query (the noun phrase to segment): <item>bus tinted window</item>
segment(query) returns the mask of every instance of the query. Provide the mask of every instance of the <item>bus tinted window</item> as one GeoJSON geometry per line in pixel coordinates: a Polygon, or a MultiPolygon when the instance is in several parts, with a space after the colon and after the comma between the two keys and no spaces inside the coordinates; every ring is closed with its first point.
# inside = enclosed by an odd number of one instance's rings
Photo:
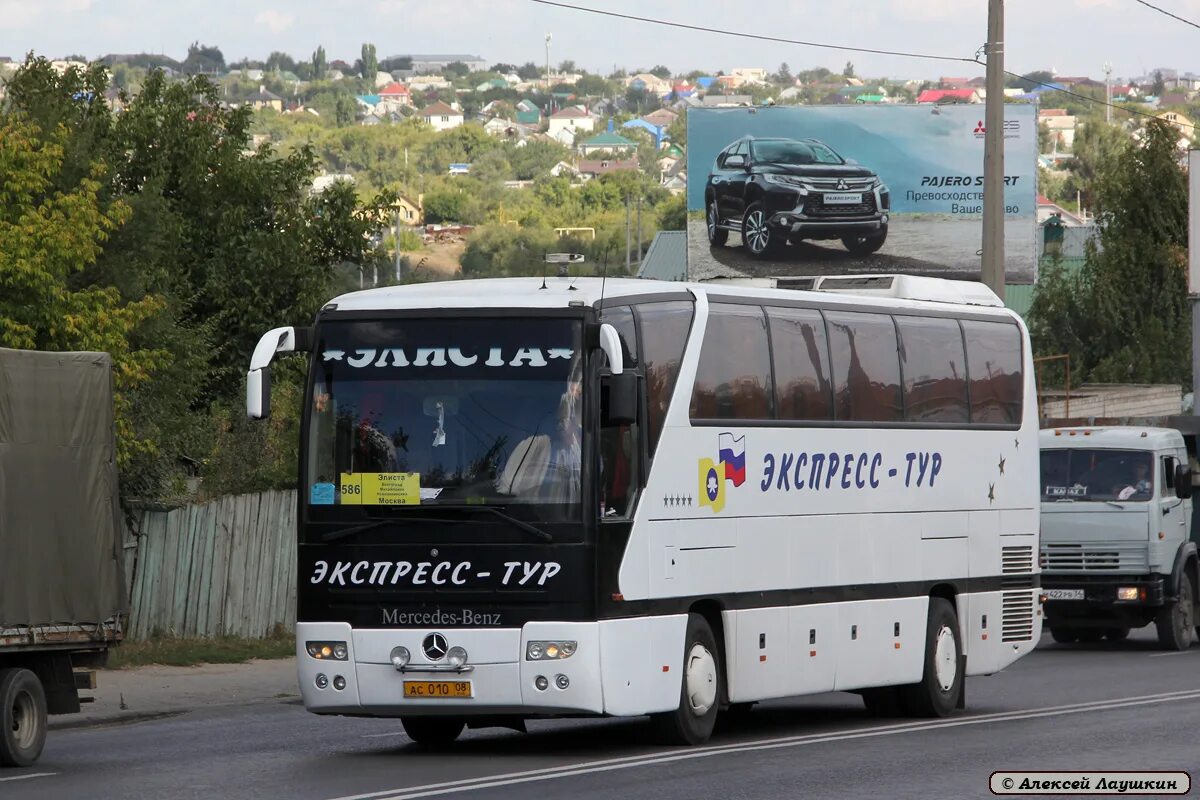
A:
{"type": "Polygon", "coordinates": [[[695,419],[722,419],[760,420],[771,418],[771,370],[765,319],[761,307],[713,303],[709,307],[709,314],[691,402],[691,416],[695,419]]]}
{"type": "Polygon", "coordinates": [[[902,412],[896,328],[889,315],[853,312],[831,312],[826,315],[831,347],[835,419],[845,421],[895,422],[903,419],[902,412]]]}
{"type": "Polygon", "coordinates": [[[964,320],[962,325],[966,341],[967,359],[970,381],[971,421],[977,423],[1019,424],[1022,416],[1023,383],[1022,366],[1022,340],[1019,328],[1015,324],[964,320]]]}
{"type": "Polygon", "coordinates": [[[896,323],[900,333],[902,370],[904,379],[904,407],[906,421],[921,422],[955,423],[969,421],[964,345],[958,322],[952,319],[907,317],[896,317],[896,323]]]}
{"type": "Polygon", "coordinates": [[[691,323],[693,304],[687,301],[672,301],[637,305],[636,309],[642,333],[642,361],[645,370],[648,412],[648,428],[650,452],[653,452],[662,429],[666,413],[678,375],[681,361],[691,323]]]}
{"type": "Polygon", "coordinates": [[[773,356],[777,418],[783,420],[830,420],[832,413],[832,390],[829,378],[827,337],[823,318],[817,310],[782,308],[767,308],[773,356]]]}

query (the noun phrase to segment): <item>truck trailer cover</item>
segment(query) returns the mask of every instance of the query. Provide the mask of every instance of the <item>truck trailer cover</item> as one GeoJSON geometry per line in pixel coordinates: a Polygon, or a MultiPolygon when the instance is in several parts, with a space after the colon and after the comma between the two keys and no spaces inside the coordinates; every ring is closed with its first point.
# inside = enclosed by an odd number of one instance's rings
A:
{"type": "Polygon", "coordinates": [[[60,624],[99,624],[125,612],[127,606],[123,575],[123,528],[118,500],[111,357],[105,353],[80,352],[68,353],[22,351],[0,348],[0,628],[60,624]]]}

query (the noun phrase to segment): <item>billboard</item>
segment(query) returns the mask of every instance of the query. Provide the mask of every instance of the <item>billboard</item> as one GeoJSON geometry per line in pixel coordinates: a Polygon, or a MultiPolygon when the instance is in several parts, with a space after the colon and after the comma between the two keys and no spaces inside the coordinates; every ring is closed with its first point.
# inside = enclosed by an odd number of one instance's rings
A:
{"type": "MultiPolygon", "coordinates": [[[[983,105],[858,105],[737,108],[693,108],[688,110],[688,275],[693,280],[723,277],[899,272],[978,278],[981,268],[984,142],[983,105]]],[[[1037,123],[1033,105],[1005,105],[1005,216],[1006,278],[1009,283],[1033,283],[1036,278],[1036,203],[1037,123]]]]}

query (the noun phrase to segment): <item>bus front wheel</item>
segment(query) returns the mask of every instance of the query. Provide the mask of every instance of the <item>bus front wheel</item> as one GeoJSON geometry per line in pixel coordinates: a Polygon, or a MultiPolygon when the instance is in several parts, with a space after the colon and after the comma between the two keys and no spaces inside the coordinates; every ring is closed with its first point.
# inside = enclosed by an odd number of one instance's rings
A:
{"type": "Polygon", "coordinates": [[[958,704],[965,679],[960,656],[963,652],[957,616],[951,603],[941,597],[931,597],[929,607],[925,648],[923,678],[920,682],[899,688],[901,701],[909,715],[919,717],[944,717],[950,715],[958,704]]]}
{"type": "Polygon", "coordinates": [[[714,728],[722,695],[723,673],[719,650],[708,621],[701,614],[691,613],[688,618],[685,642],[679,706],[674,711],[654,715],[658,738],[663,744],[696,745],[708,740],[714,728]]]}
{"type": "Polygon", "coordinates": [[[431,749],[449,746],[458,738],[465,726],[465,719],[457,717],[425,716],[405,716],[400,719],[405,732],[416,744],[422,747],[431,749]]]}

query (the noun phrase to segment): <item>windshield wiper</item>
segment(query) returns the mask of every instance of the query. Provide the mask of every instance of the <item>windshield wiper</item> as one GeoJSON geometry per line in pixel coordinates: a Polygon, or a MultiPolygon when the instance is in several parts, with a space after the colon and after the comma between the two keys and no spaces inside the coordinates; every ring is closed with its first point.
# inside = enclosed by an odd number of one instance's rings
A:
{"type": "MultiPolygon", "coordinates": [[[[442,510],[457,511],[482,512],[499,517],[521,530],[545,542],[553,542],[554,538],[551,534],[525,521],[508,514],[496,506],[462,504],[446,505],[432,504],[428,506],[407,506],[435,514],[442,510]]],[[[395,517],[375,518],[368,522],[337,530],[323,536],[321,541],[328,542],[336,541],[359,533],[386,525],[398,519],[440,521],[433,516],[426,518],[409,517],[406,513],[395,517]]]]}

